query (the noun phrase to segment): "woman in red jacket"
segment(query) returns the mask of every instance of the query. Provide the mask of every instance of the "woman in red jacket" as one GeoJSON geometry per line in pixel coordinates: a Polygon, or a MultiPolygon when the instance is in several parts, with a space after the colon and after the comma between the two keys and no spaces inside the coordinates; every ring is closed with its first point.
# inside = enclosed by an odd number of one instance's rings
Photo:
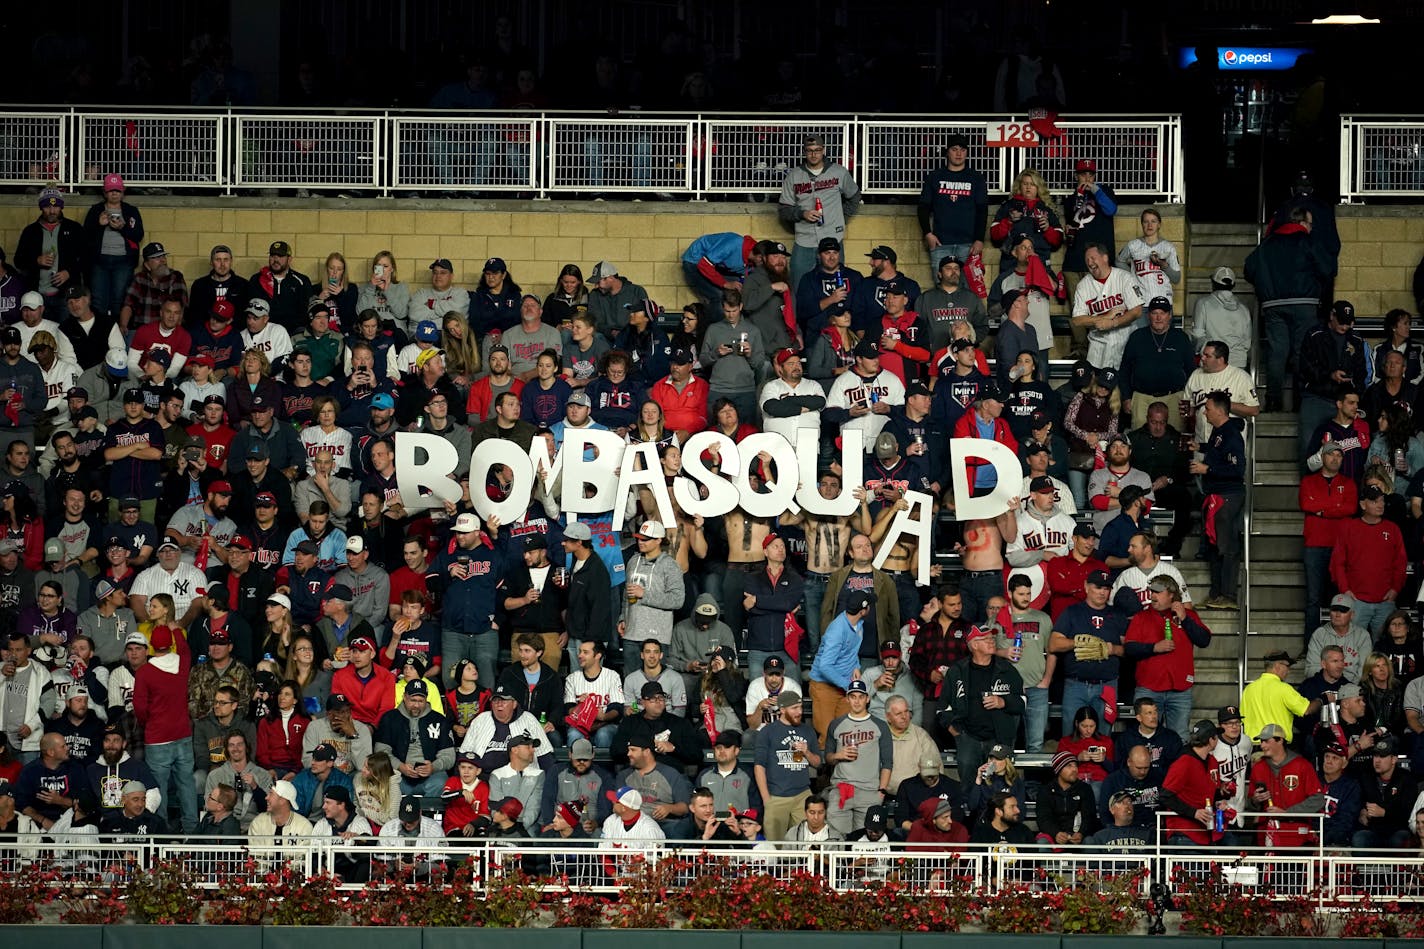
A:
{"type": "Polygon", "coordinates": [[[291,679],[280,684],[274,710],[258,723],[256,763],[267,770],[275,780],[291,780],[302,768],[303,736],[311,721],[300,709],[300,686],[291,679]]]}
{"type": "Polygon", "coordinates": [[[1072,753],[1077,760],[1080,778],[1088,783],[1096,795],[1102,782],[1106,780],[1108,770],[1112,768],[1115,754],[1113,743],[1106,737],[1098,733],[1099,719],[1092,705],[1081,706],[1073,718],[1073,733],[1059,740],[1058,750],[1072,753]]]}

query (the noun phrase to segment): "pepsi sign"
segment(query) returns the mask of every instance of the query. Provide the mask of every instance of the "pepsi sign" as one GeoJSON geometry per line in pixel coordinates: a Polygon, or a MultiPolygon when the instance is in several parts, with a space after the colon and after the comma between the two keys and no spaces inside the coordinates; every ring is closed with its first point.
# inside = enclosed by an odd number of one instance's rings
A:
{"type": "MultiPolygon", "coordinates": [[[[1281,71],[1291,69],[1300,57],[1313,51],[1308,49],[1297,48],[1244,47],[1235,46],[1217,48],[1217,66],[1220,71],[1281,71]]],[[[1183,48],[1180,53],[1179,66],[1184,68],[1197,61],[1195,48],[1183,48]]]]}

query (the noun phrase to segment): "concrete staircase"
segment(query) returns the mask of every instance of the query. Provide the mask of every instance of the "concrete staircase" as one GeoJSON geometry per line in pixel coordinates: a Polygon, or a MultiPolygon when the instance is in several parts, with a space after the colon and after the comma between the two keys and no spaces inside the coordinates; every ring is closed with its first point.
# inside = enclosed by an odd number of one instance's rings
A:
{"type": "Polygon", "coordinates": [[[1252,224],[1203,223],[1191,222],[1191,242],[1184,277],[1187,294],[1187,306],[1180,311],[1189,314],[1197,298],[1211,292],[1210,278],[1216,267],[1225,266],[1232,268],[1236,276],[1235,294],[1245,302],[1254,313],[1257,309],[1254,288],[1244,277],[1244,263],[1246,258],[1257,245],[1257,226],[1252,224]]]}
{"type": "MultiPolygon", "coordinates": [[[[1251,529],[1251,604],[1248,679],[1259,675],[1259,658],[1280,648],[1294,655],[1302,654],[1307,632],[1302,615],[1305,596],[1303,565],[1303,516],[1298,508],[1298,491],[1301,475],[1298,453],[1298,418],[1293,414],[1283,413],[1259,416],[1256,423],[1254,505],[1251,529]]],[[[1315,672],[1298,664],[1291,672],[1296,682],[1315,672]]]]}

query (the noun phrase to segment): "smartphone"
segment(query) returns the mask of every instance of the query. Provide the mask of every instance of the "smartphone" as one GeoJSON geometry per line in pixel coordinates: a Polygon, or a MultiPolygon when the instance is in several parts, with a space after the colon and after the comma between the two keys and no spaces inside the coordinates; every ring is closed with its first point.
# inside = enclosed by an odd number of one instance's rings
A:
{"type": "Polygon", "coordinates": [[[725,810],[719,810],[715,812],[715,820],[720,821],[724,821],[728,819],[732,816],[732,812],[725,810]]]}
{"type": "Polygon", "coordinates": [[[385,276],[385,264],[376,264],[373,268],[373,275],[379,278],[385,276]]]}

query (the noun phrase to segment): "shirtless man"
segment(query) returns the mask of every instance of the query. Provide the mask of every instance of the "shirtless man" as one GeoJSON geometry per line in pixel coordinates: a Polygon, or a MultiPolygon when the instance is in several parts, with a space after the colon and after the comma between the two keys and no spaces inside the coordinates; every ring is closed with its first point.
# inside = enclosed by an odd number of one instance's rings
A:
{"type": "Polygon", "coordinates": [[[1005,564],[1003,553],[1005,539],[1016,535],[1020,499],[1016,497],[1010,501],[1007,510],[993,518],[970,520],[964,523],[963,541],[953,547],[961,556],[964,573],[961,583],[964,603],[963,615],[972,625],[984,624],[990,598],[1004,593],[1003,569],[1005,564]]]}
{"type": "MultiPolygon", "coordinates": [[[[906,621],[920,614],[922,607],[919,589],[916,583],[919,541],[914,535],[901,533],[893,544],[881,569],[890,575],[895,585],[902,621],[906,621]]],[[[882,542],[886,537],[896,514],[909,509],[909,503],[902,495],[893,503],[882,508],[869,534],[878,557],[882,542]]],[[[941,566],[933,563],[930,568],[931,582],[937,581],[941,573],[941,566]]],[[[938,502],[934,502],[931,514],[932,522],[939,509],[938,502]]]]}
{"type": "MultiPolygon", "coordinates": [[[[855,487],[851,493],[861,504],[852,515],[841,517],[822,517],[811,514],[803,508],[794,513],[783,514],[779,520],[786,526],[802,525],[807,551],[807,566],[804,584],[804,605],[810,654],[814,655],[819,645],[821,631],[821,609],[831,574],[844,565],[851,536],[855,533],[870,533],[872,525],[869,510],[869,500],[863,488],[855,487]]],[[[839,495],[842,483],[839,474],[824,470],[818,480],[818,490],[822,497],[830,499],[839,495]]]]}
{"type": "Polygon", "coordinates": [[[723,517],[729,548],[727,571],[723,586],[722,619],[733,632],[739,651],[744,645],[746,611],[743,600],[747,575],[763,569],[765,562],[764,539],[774,530],[769,518],[752,516],[737,507],[723,517]]]}

